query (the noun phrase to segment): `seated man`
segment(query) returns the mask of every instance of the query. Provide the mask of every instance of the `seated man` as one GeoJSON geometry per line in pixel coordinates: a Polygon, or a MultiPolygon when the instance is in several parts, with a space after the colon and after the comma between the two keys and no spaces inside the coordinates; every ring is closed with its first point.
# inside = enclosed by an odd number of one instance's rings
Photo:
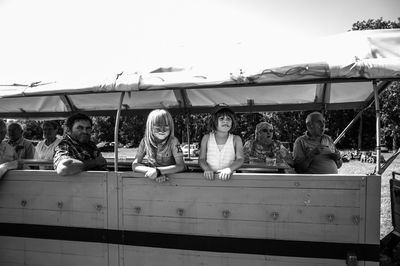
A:
{"type": "Polygon", "coordinates": [[[5,123],[1,118],[0,121],[0,179],[8,170],[15,169],[18,167],[17,155],[12,147],[7,143],[3,141],[6,135],[7,131],[7,127],[5,123]]]}
{"type": "Polygon", "coordinates": [[[53,160],[55,169],[59,175],[72,175],[89,170],[107,170],[107,163],[99,150],[96,146],[95,143],[90,140],[90,135],[92,128],[92,120],[86,115],[78,113],[73,115],[66,120],[66,133],[61,141],[57,146],[55,150],[55,155],[53,160]]]}
{"type": "Polygon", "coordinates": [[[307,130],[305,134],[297,138],[294,144],[294,164],[295,168],[298,173],[319,174],[337,174],[342,164],[340,153],[336,148],[330,136],[324,134],[325,128],[325,121],[321,113],[317,112],[313,112],[307,116],[306,121],[307,130]]]}
{"type": "Polygon", "coordinates": [[[248,140],[244,145],[244,162],[252,164],[252,163],[256,163],[268,165],[273,165],[285,163],[289,165],[293,165],[292,157],[289,151],[277,140],[273,140],[274,131],[274,127],[269,123],[265,122],[261,122],[256,125],[255,134],[255,138],[252,140],[248,140]]]}
{"type": "Polygon", "coordinates": [[[33,159],[35,155],[35,148],[33,144],[28,140],[23,137],[23,130],[20,124],[16,123],[11,123],[8,127],[8,138],[9,136],[8,144],[12,146],[17,154],[19,160],[20,159],[33,159]]]}

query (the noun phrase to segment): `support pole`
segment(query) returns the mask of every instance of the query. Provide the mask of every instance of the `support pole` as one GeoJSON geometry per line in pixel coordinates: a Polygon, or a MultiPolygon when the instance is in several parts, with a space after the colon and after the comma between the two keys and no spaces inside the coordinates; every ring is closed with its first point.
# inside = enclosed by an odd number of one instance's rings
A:
{"type": "Polygon", "coordinates": [[[335,140],[334,139],[334,144],[337,144],[340,140],[351,127],[357,120],[357,119],[361,117],[363,112],[368,108],[370,107],[368,107],[364,109],[359,112],[347,126],[335,140]]]}
{"type": "Polygon", "coordinates": [[[114,172],[118,172],[118,148],[119,144],[118,139],[119,125],[121,113],[121,109],[125,93],[126,92],[122,92],[121,94],[117,112],[116,116],[114,134],[114,143],[115,141],[114,150],[114,172]]]}
{"type": "Polygon", "coordinates": [[[381,112],[379,102],[379,94],[377,86],[377,83],[374,79],[373,83],[374,95],[376,114],[376,162],[376,173],[380,173],[380,169],[381,167],[380,163],[381,149],[380,141],[381,133],[380,135],[381,123],[381,112]]]}

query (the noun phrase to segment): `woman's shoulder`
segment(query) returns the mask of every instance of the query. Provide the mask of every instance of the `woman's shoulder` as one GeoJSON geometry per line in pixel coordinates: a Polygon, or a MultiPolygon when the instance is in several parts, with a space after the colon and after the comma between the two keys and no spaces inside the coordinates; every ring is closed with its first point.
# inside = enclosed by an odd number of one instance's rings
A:
{"type": "Polygon", "coordinates": [[[174,137],[176,136],[171,136],[171,144],[174,145],[179,145],[180,143],[178,139],[179,138],[174,137]]]}
{"type": "Polygon", "coordinates": [[[234,141],[240,141],[238,140],[242,141],[241,137],[238,135],[231,134],[233,138],[234,141]]]}

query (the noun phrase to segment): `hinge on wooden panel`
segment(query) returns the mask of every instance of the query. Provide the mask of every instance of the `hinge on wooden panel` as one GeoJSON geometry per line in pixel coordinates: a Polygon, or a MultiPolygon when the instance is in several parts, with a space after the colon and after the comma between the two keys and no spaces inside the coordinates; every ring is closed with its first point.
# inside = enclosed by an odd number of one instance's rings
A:
{"type": "Polygon", "coordinates": [[[356,266],[358,265],[357,254],[356,256],[355,252],[348,252],[346,258],[346,265],[351,266],[356,266]]]}

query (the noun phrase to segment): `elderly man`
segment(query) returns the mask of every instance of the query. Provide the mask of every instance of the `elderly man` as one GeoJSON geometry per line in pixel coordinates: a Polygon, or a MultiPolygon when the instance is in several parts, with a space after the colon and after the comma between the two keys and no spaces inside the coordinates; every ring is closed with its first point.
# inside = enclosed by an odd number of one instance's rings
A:
{"type": "Polygon", "coordinates": [[[33,144],[28,140],[23,137],[23,130],[20,124],[16,123],[11,123],[8,127],[8,138],[9,136],[8,144],[10,144],[14,149],[17,154],[19,160],[20,159],[33,159],[35,155],[35,148],[33,144]]]}
{"type": "Polygon", "coordinates": [[[103,157],[101,153],[96,146],[95,143],[90,140],[90,136],[92,128],[92,120],[87,116],[81,113],[77,113],[68,118],[66,122],[66,134],[58,145],[55,150],[55,155],[53,160],[55,169],[59,175],[73,175],[88,170],[107,170],[106,166],[107,162],[103,157]]]}
{"type": "Polygon", "coordinates": [[[1,118],[0,120],[0,179],[8,170],[12,169],[16,169],[18,165],[17,156],[17,155],[12,147],[7,143],[3,141],[6,135],[7,131],[7,127],[5,123],[1,118]]]}
{"type": "Polygon", "coordinates": [[[295,168],[298,173],[319,174],[337,174],[342,164],[340,153],[336,148],[330,136],[324,134],[325,128],[325,120],[321,113],[317,112],[313,112],[308,115],[306,119],[307,132],[304,135],[297,138],[294,144],[294,162],[295,168]]]}

